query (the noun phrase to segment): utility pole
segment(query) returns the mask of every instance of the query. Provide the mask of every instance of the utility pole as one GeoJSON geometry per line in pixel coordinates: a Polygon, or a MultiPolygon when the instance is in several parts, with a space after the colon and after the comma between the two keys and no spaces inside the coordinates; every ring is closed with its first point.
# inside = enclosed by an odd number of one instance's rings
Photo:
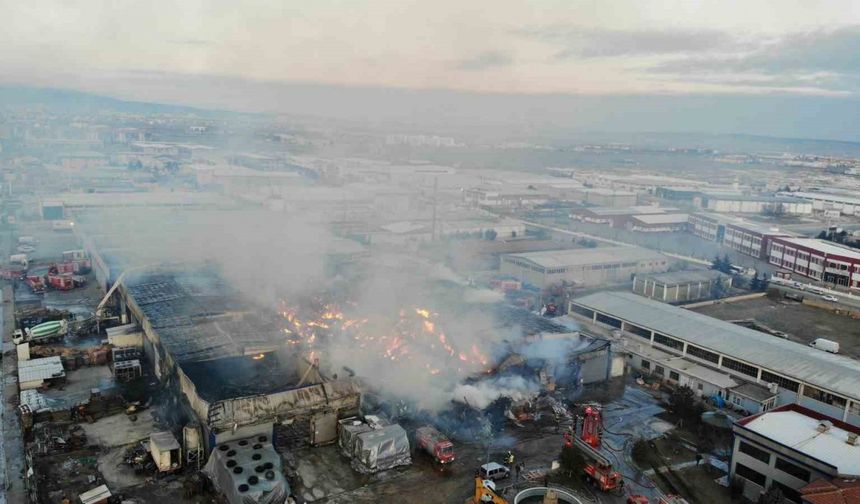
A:
{"type": "Polygon", "coordinates": [[[438,176],[434,177],[433,196],[432,220],[431,237],[431,241],[436,241],[437,225],[437,200],[438,180],[438,176]]]}

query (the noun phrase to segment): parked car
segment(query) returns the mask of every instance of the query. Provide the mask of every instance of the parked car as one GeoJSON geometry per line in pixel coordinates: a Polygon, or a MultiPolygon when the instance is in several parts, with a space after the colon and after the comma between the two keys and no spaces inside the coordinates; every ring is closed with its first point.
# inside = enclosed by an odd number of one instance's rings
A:
{"type": "Polygon", "coordinates": [[[480,474],[483,479],[487,479],[495,481],[507,478],[510,476],[510,468],[495,462],[491,462],[480,466],[480,474]]]}
{"type": "Polygon", "coordinates": [[[838,298],[832,295],[826,295],[822,296],[822,298],[823,300],[831,302],[838,302],[838,298]]]}

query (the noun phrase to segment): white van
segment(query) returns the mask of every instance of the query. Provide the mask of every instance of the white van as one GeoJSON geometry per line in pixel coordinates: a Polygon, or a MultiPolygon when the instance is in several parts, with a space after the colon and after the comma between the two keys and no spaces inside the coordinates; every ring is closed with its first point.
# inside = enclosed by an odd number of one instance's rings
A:
{"type": "Polygon", "coordinates": [[[809,346],[814,348],[836,354],[839,352],[839,343],[834,341],[822,338],[818,338],[813,341],[809,343],[809,346]]]}
{"type": "Polygon", "coordinates": [[[510,473],[510,469],[507,467],[495,462],[491,462],[480,467],[480,474],[483,479],[495,481],[509,477],[510,473]]]}

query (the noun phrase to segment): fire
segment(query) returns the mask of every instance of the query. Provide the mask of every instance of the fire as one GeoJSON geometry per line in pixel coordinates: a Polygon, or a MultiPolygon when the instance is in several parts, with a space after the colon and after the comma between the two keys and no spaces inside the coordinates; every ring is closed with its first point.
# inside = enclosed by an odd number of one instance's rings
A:
{"type": "Polygon", "coordinates": [[[351,347],[362,352],[374,352],[383,361],[405,369],[422,368],[431,375],[439,375],[443,373],[460,375],[487,371],[491,361],[475,344],[461,349],[441,328],[440,324],[444,325],[438,314],[426,308],[400,309],[394,313],[398,316],[392,319],[381,315],[370,318],[351,318],[336,306],[319,302],[318,309],[306,310],[317,315],[310,318],[299,317],[300,310],[283,302],[281,313],[288,324],[283,330],[288,344],[298,346],[312,360],[319,357],[319,353],[325,350],[328,343],[336,342],[347,349],[351,347]]]}

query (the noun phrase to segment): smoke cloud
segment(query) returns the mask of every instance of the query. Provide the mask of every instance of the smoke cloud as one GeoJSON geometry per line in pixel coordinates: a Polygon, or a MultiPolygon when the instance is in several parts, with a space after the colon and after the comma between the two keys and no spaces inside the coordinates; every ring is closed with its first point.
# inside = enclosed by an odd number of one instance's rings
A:
{"type": "Polygon", "coordinates": [[[300,327],[285,319],[284,326],[300,344],[294,348],[320,359],[322,369],[331,376],[351,369],[369,390],[429,412],[440,412],[466,397],[471,406],[482,408],[500,396],[523,397],[537,392],[537,384],[517,377],[496,378],[466,385],[467,381],[485,373],[521,339],[521,328],[501,325],[494,315],[492,305],[503,297],[497,292],[469,287],[467,281],[445,266],[421,259],[418,255],[374,249],[372,255],[356,260],[344,260],[362,249],[357,243],[334,236],[320,216],[283,214],[258,210],[196,211],[125,210],[111,213],[99,212],[81,216],[78,220],[105,255],[123,259],[113,273],[115,278],[126,269],[142,276],[134,267],[165,264],[183,268],[206,265],[215,267],[228,285],[261,309],[293,314],[300,327]],[[331,312],[328,320],[319,320],[325,312],[331,312]]]}

